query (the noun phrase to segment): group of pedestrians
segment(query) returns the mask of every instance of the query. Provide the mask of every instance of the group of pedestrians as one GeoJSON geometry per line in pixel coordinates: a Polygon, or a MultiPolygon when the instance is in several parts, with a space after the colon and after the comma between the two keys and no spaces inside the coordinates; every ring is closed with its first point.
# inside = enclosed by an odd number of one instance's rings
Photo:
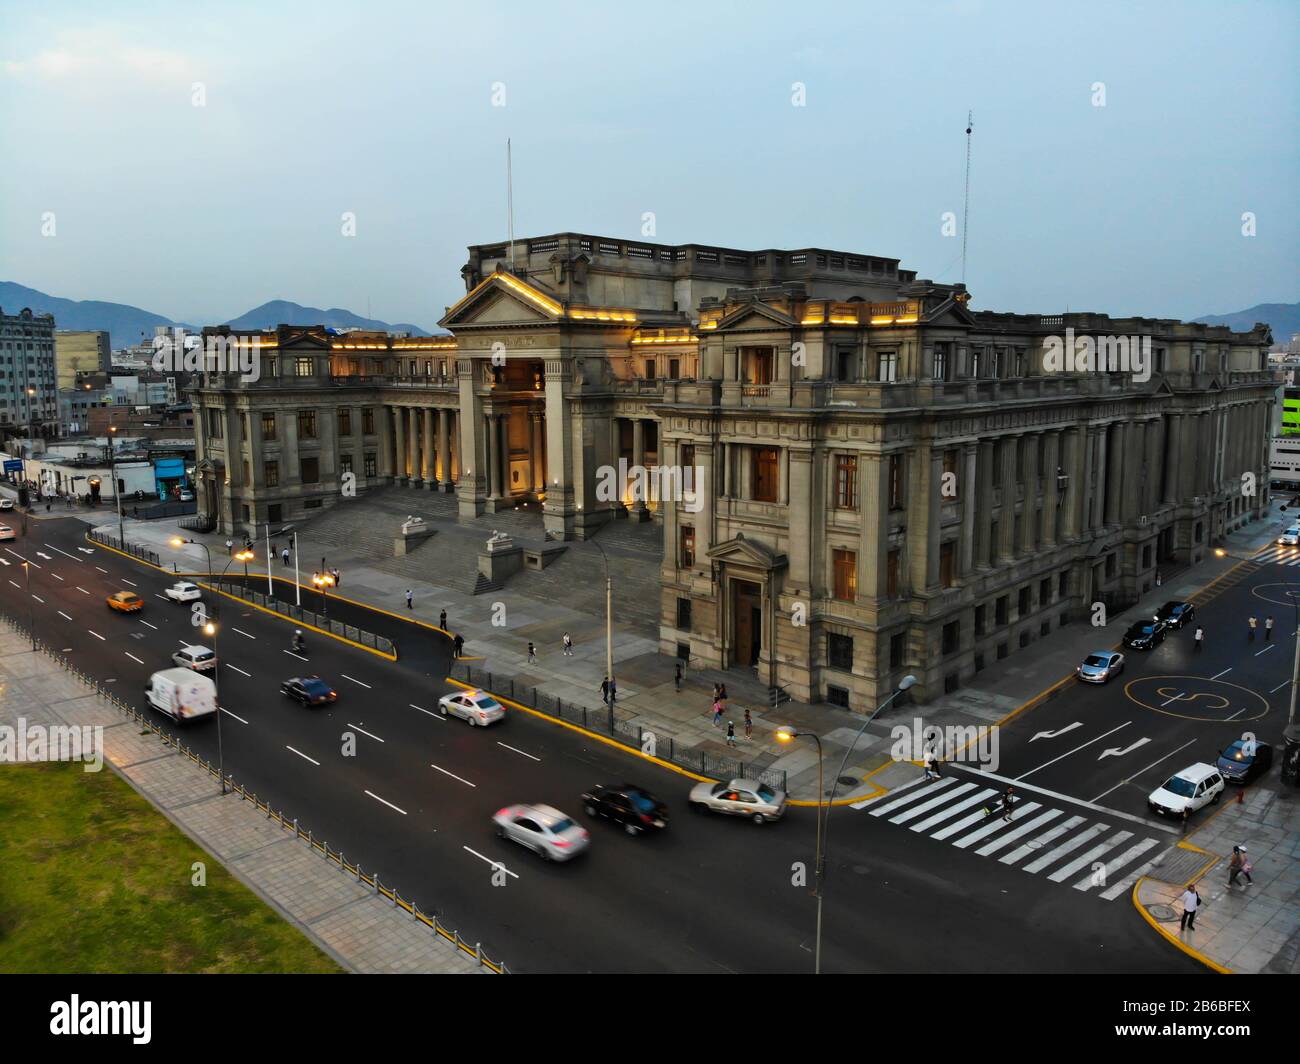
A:
{"type": "MultiPolygon", "coordinates": [[[[711,707],[713,727],[721,727],[726,710],[728,697],[725,683],[715,683],[711,707]]],[[[725,722],[727,746],[737,747],[735,720],[728,717],[725,722]]],[[[743,719],[744,734],[747,741],[752,740],[753,726],[752,715],[749,708],[745,708],[743,719]]],[[[675,683],[680,691],[681,667],[680,661],[676,666],[675,683]]]]}
{"type": "MultiPolygon", "coordinates": [[[[1265,618],[1264,624],[1265,638],[1265,642],[1271,642],[1273,630],[1275,622],[1273,617],[1270,615],[1265,618]]],[[[1258,625],[1258,621],[1255,615],[1251,615],[1248,620],[1248,641],[1254,641],[1258,625]]]]}
{"type": "MultiPolygon", "coordinates": [[[[1244,876],[1246,880],[1243,888],[1252,884],[1252,866],[1247,856],[1247,848],[1243,845],[1234,845],[1228,868],[1228,887],[1238,886],[1239,877],[1244,876]]],[[[1180,931],[1195,930],[1195,918],[1204,903],[1194,882],[1189,884],[1181,897],[1183,910],[1180,922],[1180,931]]]]}

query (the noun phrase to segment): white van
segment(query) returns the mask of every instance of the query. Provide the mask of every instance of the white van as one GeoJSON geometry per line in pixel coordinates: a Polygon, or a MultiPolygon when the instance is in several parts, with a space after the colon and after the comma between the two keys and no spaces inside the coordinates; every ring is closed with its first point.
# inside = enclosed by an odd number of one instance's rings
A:
{"type": "Polygon", "coordinates": [[[145,696],[150,706],[173,717],[176,721],[185,721],[215,713],[217,709],[216,686],[211,678],[188,668],[177,667],[153,673],[145,690],[145,696]]]}

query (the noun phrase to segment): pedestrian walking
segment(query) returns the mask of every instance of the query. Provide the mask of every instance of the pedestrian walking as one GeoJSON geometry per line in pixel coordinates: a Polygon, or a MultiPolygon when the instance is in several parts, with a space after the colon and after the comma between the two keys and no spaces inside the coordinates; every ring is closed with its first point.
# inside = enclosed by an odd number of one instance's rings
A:
{"type": "Polygon", "coordinates": [[[609,684],[608,692],[609,696],[609,704],[612,709],[617,699],[617,688],[616,679],[611,678],[609,684]]]}
{"type": "Polygon", "coordinates": [[[745,736],[747,740],[752,740],[752,718],[750,709],[746,708],[744,712],[744,718],[745,736]]]}
{"type": "Polygon", "coordinates": [[[1265,618],[1265,642],[1271,642],[1274,625],[1274,618],[1270,615],[1265,618]]]}
{"type": "Polygon", "coordinates": [[[727,726],[727,742],[728,746],[735,747],[736,743],[734,722],[728,719],[727,726]]]}
{"type": "Polygon", "coordinates": [[[1002,821],[1009,822],[1012,818],[1014,804],[1017,800],[1012,786],[1008,786],[1002,797],[1002,806],[1003,810],[1002,821]]]}
{"type": "Polygon", "coordinates": [[[715,728],[719,726],[722,718],[722,705],[721,700],[715,697],[712,706],[712,724],[715,728]]]}
{"type": "Polygon", "coordinates": [[[602,701],[608,706],[610,699],[610,681],[608,676],[605,676],[600,686],[600,690],[602,695],[602,701]]]}
{"type": "Polygon", "coordinates": [[[337,588],[341,583],[341,571],[336,567],[330,571],[334,581],[334,586],[337,588]]]}
{"type": "Polygon", "coordinates": [[[682,667],[680,661],[675,663],[675,673],[674,677],[675,689],[677,692],[681,692],[682,676],[682,667]]]}
{"type": "Polygon", "coordinates": [[[228,538],[225,544],[227,551],[228,555],[232,554],[234,545],[233,540],[228,538]]]}
{"type": "Polygon", "coordinates": [[[447,625],[447,613],[445,609],[441,609],[439,617],[439,627],[445,630],[447,625]]]}
{"type": "Polygon", "coordinates": [[[1234,846],[1229,868],[1228,886],[1235,886],[1239,876],[1244,875],[1248,885],[1254,882],[1251,876],[1252,867],[1246,857],[1246,846],[1234,846]]]}
{"type": "Polygon", "coordinates": [[[286,568],[289,564],[290,556],[290,550],[286,545],[281,552],[282,563],[286,568]]]}
{"type": "Polygon", "coordinates": [[[1180,924],[1180,932],[1184,930],[1194,930],[1195,917],[1201,903],[1201,900],[1194,883],[1189,883],[1181,898],[1183,909],[1180,924]]]}
{"type": "Polygon", "coordinates": [[[728,697],[725,683],[720,683],[718,686],[718,697],[725,707],[728,697]]]}
{"type": "Polygon", "coordinates": [[[941,778],[937,766],[937,760],[933,744],[926,747],[923,758],[924,764],[925,780],[941,778]]]}
{"type": "Polygon", "coordinates": [[[1257,618],[1253,615],[1248,618],[1248,637],[1249,641],[1253,641],[1255,637],[1257,626],[1257,618]]]}
{"type": "Polygon", "coordinates": [[[1194,633],[1194,647],[1196,652],[1201,651],[1204,637],[1204,629],[1198,625],[1194,633]]]}
{"type": "Polygon", "coordinates": [[[406,603],[408,610],[413,609],[413,592],[408,588],[405,592],[406,603]]]}
{"type": "Polygon", "coordinates": [[[537,663],[537,658],[534,643],[530,640],[527,644],[527,659],[529,664],[533,664],[537,663]]]}
{"type": "Polygon", "coordinates": [[[464,642],[464,638],[458,634],[453,638],[453,656],[457,659],[461,658],[464,642]]]}
{"type": "Polygon", "coordinates": [[[563,652],[565,656],[573,656],[573,643],[570,634],[566,631],[563,635],[562,644],[563,642],[563,652]]]}

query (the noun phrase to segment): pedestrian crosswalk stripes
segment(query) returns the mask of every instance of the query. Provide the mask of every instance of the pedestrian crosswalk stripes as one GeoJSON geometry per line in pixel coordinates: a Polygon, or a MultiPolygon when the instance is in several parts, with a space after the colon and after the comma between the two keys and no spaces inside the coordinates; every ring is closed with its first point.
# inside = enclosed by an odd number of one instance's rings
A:
{"type": "Polygon", "coordinates": [[[1295,566],[1300,565],[1300,547],[1292,546],[1283,546],[1274,544],[1264,548],[1251,559],[1256,563],[1295,566]]]}
{"type": "Polygon", "coordinates": [[[1092,818],[1049,802],[1049,793],[1022,796],[1009,820],[1003,820],[999,790],[951,775],[932,780],[922,779],[852,806],[914,832],[1003,864],[1108,901],[1124,896],[1140,876],[1150,869],[1164,849],[1164,839],[1138,835],[1139,828],[1119,830],[1101,818],[1092,818]]]}

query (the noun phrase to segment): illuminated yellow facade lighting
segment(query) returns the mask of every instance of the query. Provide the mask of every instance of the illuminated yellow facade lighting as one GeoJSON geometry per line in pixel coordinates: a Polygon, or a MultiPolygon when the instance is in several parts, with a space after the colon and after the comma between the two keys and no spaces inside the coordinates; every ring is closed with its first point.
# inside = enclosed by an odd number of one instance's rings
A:
{"type": "Polygon", "coordinates": [[[637,322],[637,315],[631,311],[615,310],[604,308],[587,308],[585,309],[570,309],[567,315],[573,320],[591,320],[621,322],[637,322]]]}
{"type": "Polygon", "coordinates": [[[915,315],[911,315],[907,316],[896,318],[896,324],[911,324],[915,323],[920,319],[915,315]]]}
{"type": "Polygon", "coordinates": [[[499,272],[492,275],[476,287],[476,291],[494,278],[499,279],[514,291],[543,309],[556,316],[563,316],[564,312],[562,305],[536,289],[526,284],[509,274],[503,272],[499,272]]]}
{"type": "Polygon", "coordinates": [[[887,315],[873,315],[870,320],[871,325],[883,325],[892,324],[895,320],[893,316],[887,315]]]}
{"type": "Polygon", "coordinates": [[[858,318],[853,315],[832,315],[829,321],[833,324],[850,324],[854,325],[858,324],[858,318]]]}

